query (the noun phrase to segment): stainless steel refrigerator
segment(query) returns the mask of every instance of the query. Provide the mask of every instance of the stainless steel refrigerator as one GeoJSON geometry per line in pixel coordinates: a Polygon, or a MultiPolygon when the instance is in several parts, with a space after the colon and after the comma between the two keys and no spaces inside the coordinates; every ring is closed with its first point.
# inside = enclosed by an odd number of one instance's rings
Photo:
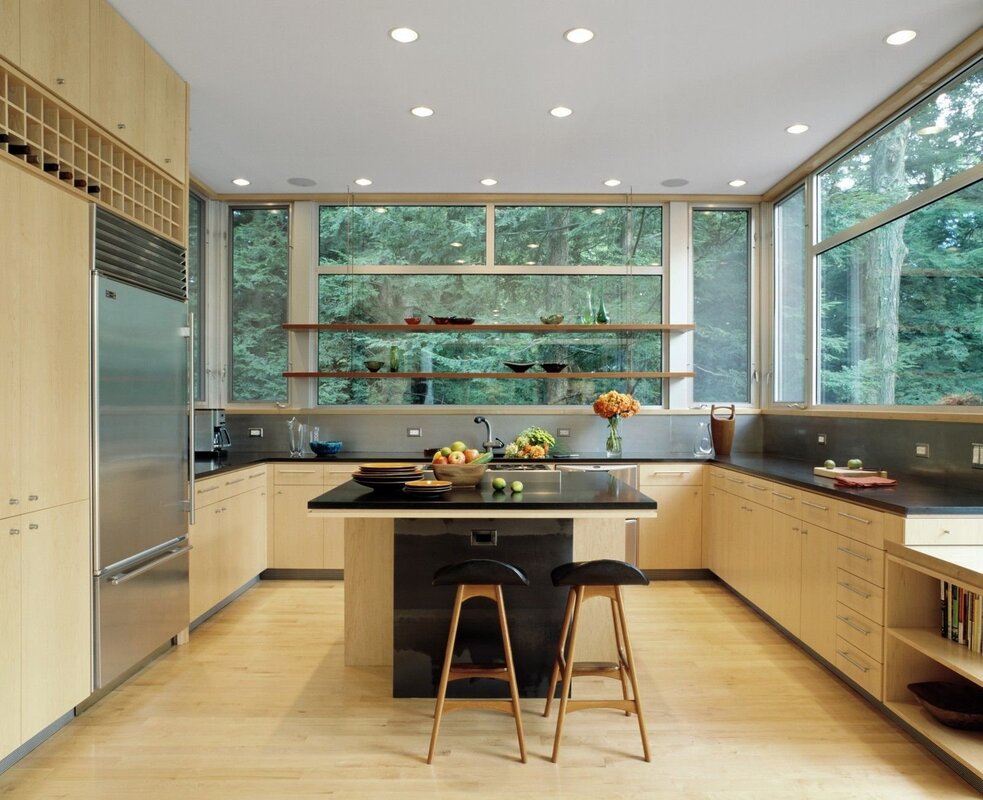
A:
{"type": "Polygon", "coordinates": [[[98,208],[94,215],[94,259],[92,280],[93,446],[94,680],[96,689],[106,686],[188,626],[189,618],[188,579],[189,473],[189,325],[183,249],[98,208]]]}

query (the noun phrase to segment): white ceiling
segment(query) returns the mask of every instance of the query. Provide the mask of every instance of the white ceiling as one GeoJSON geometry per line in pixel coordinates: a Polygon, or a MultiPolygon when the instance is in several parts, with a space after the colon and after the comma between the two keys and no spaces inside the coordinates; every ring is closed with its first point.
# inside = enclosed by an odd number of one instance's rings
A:
{"type": "Polygon", "coordinates": [[[479,179],[491,175],[500,181],[491,191],[509,193],[665,193],[760,194],[916,74],[983,25],[983,2],[976,0],[387,0],[110,0],[127,19],[191,85],[190,158],[192,175],[220,193],[375,192],[483,192],[479,179]],[[567,44],[561,34],[578,25],[595,30],[595,40],[582,45],[567,44]],[[884,36],[903,27],[918,31],[917,39],[901,48],[885,45],[884,36]],[[401,46],[388,37],[389,29],[408,25],[421,33],[418,42],[401,46]],[[303,191],[286,183],[291,176],[314,179],[318,185],[303,191]],[[435,116],[419,120],[408,109],[421,104],[436,108],[435,116]],[[558,104],[575,110],[568,119],[553,119],[547,111],[558,104]],[[810,124],[809,132],[793,137],[783,130],[796,121],[810,124]],[[685,188],[666,190],[663,180],[687,178],[685,188]],[[240,175],[253,183],[240,191],[229,182],[240,175]],[[352,183],[362,175],[375,181],[367,190],[352,183]],[[601,185],[610,176],[624,181],[616,190],[601,185]],[[727,186],[734,177],[748,181],[740,190],[727,186]]]}

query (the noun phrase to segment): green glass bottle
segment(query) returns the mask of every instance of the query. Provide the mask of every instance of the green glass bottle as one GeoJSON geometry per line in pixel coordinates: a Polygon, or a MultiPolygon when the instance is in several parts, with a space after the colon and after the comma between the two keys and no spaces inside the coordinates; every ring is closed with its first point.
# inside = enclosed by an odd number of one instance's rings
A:
{"type": "Polygon", "coordinates": [[[587,290],[586,302],[581,319],[581,323],[585,325],[590,325],[594,324],[594,312],[592,302],[592,295],[590,290],[587,290]]]}
{"type": "Polygon", "coordinates": [[[609,318],[605,308],[603,290],[602,290],[599,296],[599,298],[595,320],[597,324],[605,324],[609,322],[609,318]]]}
{"type": "Polygon", "coordinates": [[[390,347],[389,364],[390,372],[398,372],[400,369],[400,355],[399,348],[395,346],[390,347]]]}

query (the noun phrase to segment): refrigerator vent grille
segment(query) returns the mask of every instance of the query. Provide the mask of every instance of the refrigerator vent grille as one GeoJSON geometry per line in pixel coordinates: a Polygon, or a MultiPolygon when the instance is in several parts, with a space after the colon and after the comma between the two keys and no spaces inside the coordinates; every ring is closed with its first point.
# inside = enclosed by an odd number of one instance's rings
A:
{"type": "Polygon", "coordinates": [[[178,246],[140,227],[102,209],[95,209],[94,268],[97,272],[154,292],[180,300],[187,299],[187,283],[185,251],[178,246]]]}

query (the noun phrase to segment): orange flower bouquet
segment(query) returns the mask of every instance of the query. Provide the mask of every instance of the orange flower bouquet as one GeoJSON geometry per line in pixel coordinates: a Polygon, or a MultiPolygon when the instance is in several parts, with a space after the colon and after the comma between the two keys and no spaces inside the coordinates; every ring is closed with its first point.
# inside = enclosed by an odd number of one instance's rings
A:
{"type": "Polygon", "coordinates": [[[594,413],[608,420],[608,435],[606,441],[606,450],[608,455],[620,455],[622,451],[622,439],[619,428],[619,419],[633,416],[640,411],[640,403],[630,394],[621,393],[613,390],[600,395],[593,403],[593,409],[594,413]]]}

